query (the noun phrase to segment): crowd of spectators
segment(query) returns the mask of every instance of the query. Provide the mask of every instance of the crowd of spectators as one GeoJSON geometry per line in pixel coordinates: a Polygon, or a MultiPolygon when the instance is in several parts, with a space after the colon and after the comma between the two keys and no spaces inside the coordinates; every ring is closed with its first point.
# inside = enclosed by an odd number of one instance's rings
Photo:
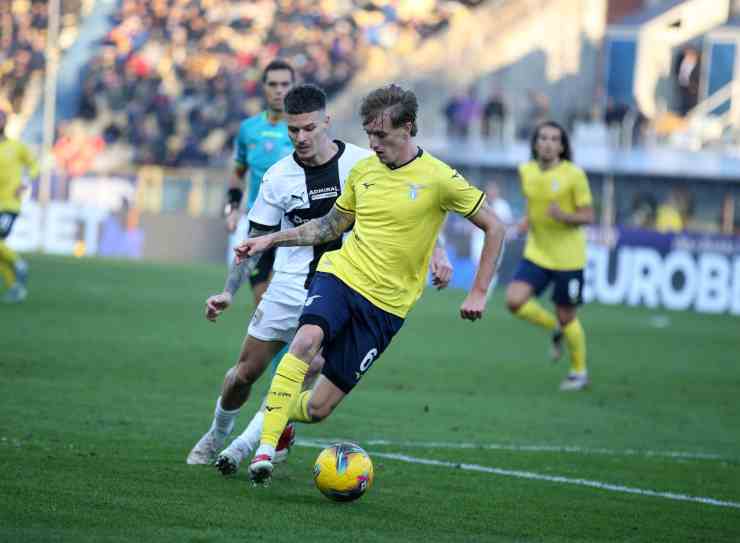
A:
{"type": "Polygon", "coordinates": [[[123,0],[101,50],[86,70],[80,107],[80,117],[97,125],[107,144],[123,141],[132,147],[136,163],[181,166],[222,160],[229,152],[240,121],[260,108],[259,79],[261,68],[270,60],[280,55],[294,64],[301,81],[320,84],[331,97],[353,77],[372,48],[392,49],[424,38],[445,27],[454,9],[462,3],[425,0],[154,0],[150,2],[123,0]]]}
{"type": "MultiPolygon", "coordinates": [[[[16,112],[21,109],[23,97],[32,80],[43,73],[45,66],[45,53],[47,33],[48,8],[46,0],[22,0],[8,1],[2,0],[0,4],[0,107],[16,112]]],[[[64,0],[61,4],[61,12],[59,45],[63,50],[71,44],[77,31],[83,0],[64,0]]]]}
{"type": "Polygon", "coordinates": [[[488,96],[481,101],[475,88],[452,95],[446,103],[442,112],[445,117],[448,137],[462,139],[481,137],[485,139],[494,139],[500,141],[507,138],[506,129],[507,125],[513,126],[513,137],[523,140],[527,139],[536,125],[550,118],[550,104],[548,95],[533,89],[527,91],[525,102],[512,107],[502,88],[494,87],[488,96]]]}
{"type": "Polygon", "coordinates": [[[597,97],[590,104],[562,115],[552,110],[549,95],[536,89],[529,89],[513,101],[502,88],[494,86],[483,100],[479,99],[480,94],[475,87],[452,95],[445,103],[441,113],[446,123],[446,134],[448,138],[460,140],[473,139],[492,140],[497,142],[528,141],[535,127],[546,120],[559,120],[572,135],[594,142],[623,147],[630,147],[642,144],[648,120],[637,108],[608,98],[604,99],[597,97]]]}

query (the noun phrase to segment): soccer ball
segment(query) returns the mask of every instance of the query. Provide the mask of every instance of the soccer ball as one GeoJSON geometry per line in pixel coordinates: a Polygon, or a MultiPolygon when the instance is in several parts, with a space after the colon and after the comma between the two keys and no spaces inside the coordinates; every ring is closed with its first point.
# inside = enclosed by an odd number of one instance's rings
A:
{"type": "Polygon", "coordinates": [[[371,487],[374,475],[372,462],[369,456],[359,445],[352,443],[337,443],[326,448],[317,457],[313,471],[314,481],[318,489],[327,497],[335,501],[352,501],[358,499],[371,487]]]}

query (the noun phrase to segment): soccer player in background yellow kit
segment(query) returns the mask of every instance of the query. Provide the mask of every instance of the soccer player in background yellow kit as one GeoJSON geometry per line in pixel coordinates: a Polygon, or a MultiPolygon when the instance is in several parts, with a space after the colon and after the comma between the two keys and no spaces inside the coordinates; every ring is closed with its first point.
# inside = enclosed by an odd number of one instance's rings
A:
{"type": "Polygon", "coordinates": [[[552,354],[555,361],[560,357],[562,338],[566,340],[571,360],[570,372],[559,388],[564,391],[582,390],[589,385],[586,363],[586,344],[584,332],[575,310],[582,302],[583,272],[586,262],[586,241],[582,226],[594,222],[592,198],[585,172],[571,162],[571,151],[567,132],[555,122],[544,122],[536,128],[531,141],[531,161],[520,165],[519,171],[522,188],[527,204],[527,212],[522,228],[529,229],[523,258],[506,292],[506,302],[510,311],[516,316],[552,332],[553,345],[552,354]],[[552,299],[555,305],[555,315],[548,311],[532,299],[542,293],[551,282],[553,286],[552,299]]]}
{"type": "Polygon", "coordinates": [[[25,188],[22,182],[22,175],[25,167],[31,177],[36,177],[39,170],[38,166],[27,146],[20,142],[6,137],[5,130],[8,115],[0,109],[0,275],[8,288],[1,301],[8,303],[18,303],[24,301],[27,295],[26,285],[28,272],[28,266],[5,242],[21,209],[21,196],[25,188]]]}
{"type": "Polygon", "coordinates": [[[341,249],[325,253],[319,262],[316,275],[311,283],[295,337],[277,369],[268,394],[261,443],[250,465],[250,478],[257,483],[266,483],[271,477],[275,444],[288,421],[317,422],[327,417],[360,380],[382,353],[401,327],[408,312],[421,295],[427,276],[426,272],[437,236],[449,210],[462,214],[487,233],[474,283],[460,309],[461,318],[475,321],[481,317],[486,304],[486,294],[502,249],[504,230],[485,203],[485,195],[454,170],[418,147],[414,142],[418,104],[413,92],[391,85],[372,91],[363,101],[360,114],[374,155],[358,162],[350,172],[343,191],[328,214],[296,228],[246,240],[235,249],[239,259],[275,246],[318,245],[337,238],[354,224],[341,249]],[[321,376],[312,390],[301,393],[301,384],[311,361],[322,347],[325,360],[321,376]]]}

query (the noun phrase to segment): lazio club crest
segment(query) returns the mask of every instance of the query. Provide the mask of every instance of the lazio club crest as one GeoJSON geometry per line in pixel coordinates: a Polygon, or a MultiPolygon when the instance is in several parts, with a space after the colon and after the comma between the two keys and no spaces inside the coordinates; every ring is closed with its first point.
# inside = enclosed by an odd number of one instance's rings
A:
{"type": "Polygon", "coordinates": [[[410,183],[408,184],[409,188],[409,198],[414,201],[417,197],[419,191],[427,187],[425,186],[427,185],[410,183]]]}

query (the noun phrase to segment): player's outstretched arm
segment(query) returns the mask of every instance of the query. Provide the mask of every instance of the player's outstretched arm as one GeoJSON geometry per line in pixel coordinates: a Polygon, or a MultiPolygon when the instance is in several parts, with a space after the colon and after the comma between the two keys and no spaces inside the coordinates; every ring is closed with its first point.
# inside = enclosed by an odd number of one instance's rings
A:
{"type": "MultiPolygon", "coordinates": [[[[255,267],[259,259],[259,254],[255,254],[239,262],[235,259],[230,267],[224,287],[223,292],[210,296],[206,301],[205,316],[207,320],[214,322],[220,314],[230,306],[236,293],[255,267]]],[[[278,227],[267,227],[255,224],[250,222],[250,229],[248,234],[250,238],[264,235],[273,232],[278,227]]]]}
{"type": "MultiPolygon", "coordinates": [[[[228,293],[233,297],[246,279],[255,268],[259,260],[260,255],[255,253],[248,258],[238,261],[235,259],[229,271],[224,288],[224,292],[228,293]]],[[[280,225],[272,226],[260,225],[250,221],[250,226],[248,234],[248,240],[266,236],[277,231],[280,225]]]]}
{"type": "Polygon", "coordinates": [[[299,227],[274,234],[276,246],[293,246],[318,245],[332,241],[340,237],[354,222],[354,215],[340,211],[335,205],[327,214],[322,217],[314,219],[299,227]]]}
{"type": "Polygon", "coordinates": [[[274,247],[289,246],[302,246],[319,245],[339,238],[342,234],[354,221],[354,215],[340,211],[335,205],[328,214],[320,218],[314,219],[298,227],[277,232],[267,235],[245,240],[235,248],[237,263],[257,253],[274,247]]]}
{"type": "Polygon", "coordinates": [[[473,285],[461,307],[460,314],[463,319],[474,321],[481,318],[486,304],[487,291],[502,257],[505,233],[505,229],[488,206],[482,206],[469,220],[485,232],[484,243],[473,285]]]}

